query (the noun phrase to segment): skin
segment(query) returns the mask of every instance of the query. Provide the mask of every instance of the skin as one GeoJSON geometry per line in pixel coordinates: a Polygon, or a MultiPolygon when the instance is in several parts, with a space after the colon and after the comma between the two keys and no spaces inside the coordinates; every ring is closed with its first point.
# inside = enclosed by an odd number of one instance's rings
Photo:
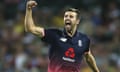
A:
{"type": "Polygon", "coordinates": [[[72,37],[77,29],[77,25],[79,24],[79,19],[77,17],[77,13],[69,11],[67,11],[66,13],[65,11],[64,18],[65,29],[68,34],[68,35],[72,37]],[[68,23],[70,24],[67,24],[68,23]]]}
{"type": "MultiPolygon", "coordinates": [[[[31,1],[31,0],[27,2],[26,9],[25,22],[24,20],[25,30],[26,32],[30,32],[34,34],[39,36],[40,37],[44,37],[45,36],[44,29],[43,27],[39,27],[35,25],[32,17],[32,8],[36,6],[38,4],[34,1],[31,1]]],[[[65,11],[64,18],[64,23],[65,27],[64,25],[66,31],[68,35],[72,37],[75,33],[75,32],[77,29],[77,25],[78,25],[80,20],[77,18],[77,14],[75,12],[67,11],[66,13],[65,11]],[[69,23],[68,25],[66,24],[69,23]]],[[[90,50],[84,54],[84,57],[90,68],[95,72],[99,72],[98,68],[95,61],[94,57],[91,52],[90,50]]]]}

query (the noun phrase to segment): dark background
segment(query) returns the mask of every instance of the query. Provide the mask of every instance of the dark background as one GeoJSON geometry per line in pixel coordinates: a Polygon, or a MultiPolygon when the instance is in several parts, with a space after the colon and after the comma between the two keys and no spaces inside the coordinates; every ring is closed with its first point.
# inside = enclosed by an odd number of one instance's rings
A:
{"type": "MultiPolygon", "coordinates": [[[[120,0],[35,0],[39,3],[37,7],[33,9],[33,16],[36,25],[46,27],[44,28],[52,27],[63,28],[64,24],[63,23],[63,12],[64,8],[68,7],[72,7],[80,9],[81,13],[81,18],[80,16],[81,21],[79,27],[79,31],[86,34],[90,37],[91,41],[91,50],[93,54],[94,55],[98,66],[101,72],[120,72],[120,0]]],[[[45,43],[41,42],[40,38],[24,31],[24,23],[25,9],[25,5],[27,0],[0,0],[0,72],[47,72],[48,55],[48,51],[49,45],[45,43]]],[[[83,61],[81,65],[81,72],[92,72],[83,59],[83,61]]]]}

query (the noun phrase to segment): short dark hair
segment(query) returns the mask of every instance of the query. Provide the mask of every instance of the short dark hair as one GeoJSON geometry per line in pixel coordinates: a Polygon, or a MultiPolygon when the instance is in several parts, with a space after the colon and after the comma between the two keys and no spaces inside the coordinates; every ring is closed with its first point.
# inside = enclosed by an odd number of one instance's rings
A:
{"type": "Polygon", "coordinates": [[[79,20],[80,16],[80,11],[78,9],[74,8],[65,8],[65,9],[64,13],[68,11],[74,12],[77,13],[77,17],[79,20]]]}

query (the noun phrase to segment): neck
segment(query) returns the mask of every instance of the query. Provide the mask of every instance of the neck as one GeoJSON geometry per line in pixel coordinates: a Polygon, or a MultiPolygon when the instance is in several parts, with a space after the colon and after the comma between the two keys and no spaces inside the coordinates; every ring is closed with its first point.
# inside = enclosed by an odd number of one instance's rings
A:
{"type": "Polygon", "coordinates": [[[71,31],[67,31],[67,34],[71,37],[73,37],[77,29],[77,26],[75,26],[71,31]]]}

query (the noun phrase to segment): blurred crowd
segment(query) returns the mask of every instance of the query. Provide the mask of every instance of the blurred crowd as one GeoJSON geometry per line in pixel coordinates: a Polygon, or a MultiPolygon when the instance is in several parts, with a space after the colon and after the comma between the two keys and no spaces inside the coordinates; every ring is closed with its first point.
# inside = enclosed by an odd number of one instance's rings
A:
{"type": "MultiPolygon", "coordinates": [[[[79,31],[86,34],[90,37],[91,41],[91,50],[93,54],[94,55],[98,66],[101,72],[120,72],[120,0],[35,0],[38,2],[38,6],[34,8],[33,9],[33,17],[36,25],[41,26],[46,28],[53,27],[62,28],[64,27],[63,20],[63,12],[65,7],[74,7],[80,9],[81,13],[81,18],[80,16],[81,21],[78,28],[79,31]]],[[[0,0],[0,72],[47,72],[48,56],[49,44],[43,43],[39,37],[32,34],[28,32],[25,32],[24,27],[24,20],[26,5],[27,0],[0,0]]],[[[81,65],[81,72],[92,72],[84,60],[81,65]]]]}

